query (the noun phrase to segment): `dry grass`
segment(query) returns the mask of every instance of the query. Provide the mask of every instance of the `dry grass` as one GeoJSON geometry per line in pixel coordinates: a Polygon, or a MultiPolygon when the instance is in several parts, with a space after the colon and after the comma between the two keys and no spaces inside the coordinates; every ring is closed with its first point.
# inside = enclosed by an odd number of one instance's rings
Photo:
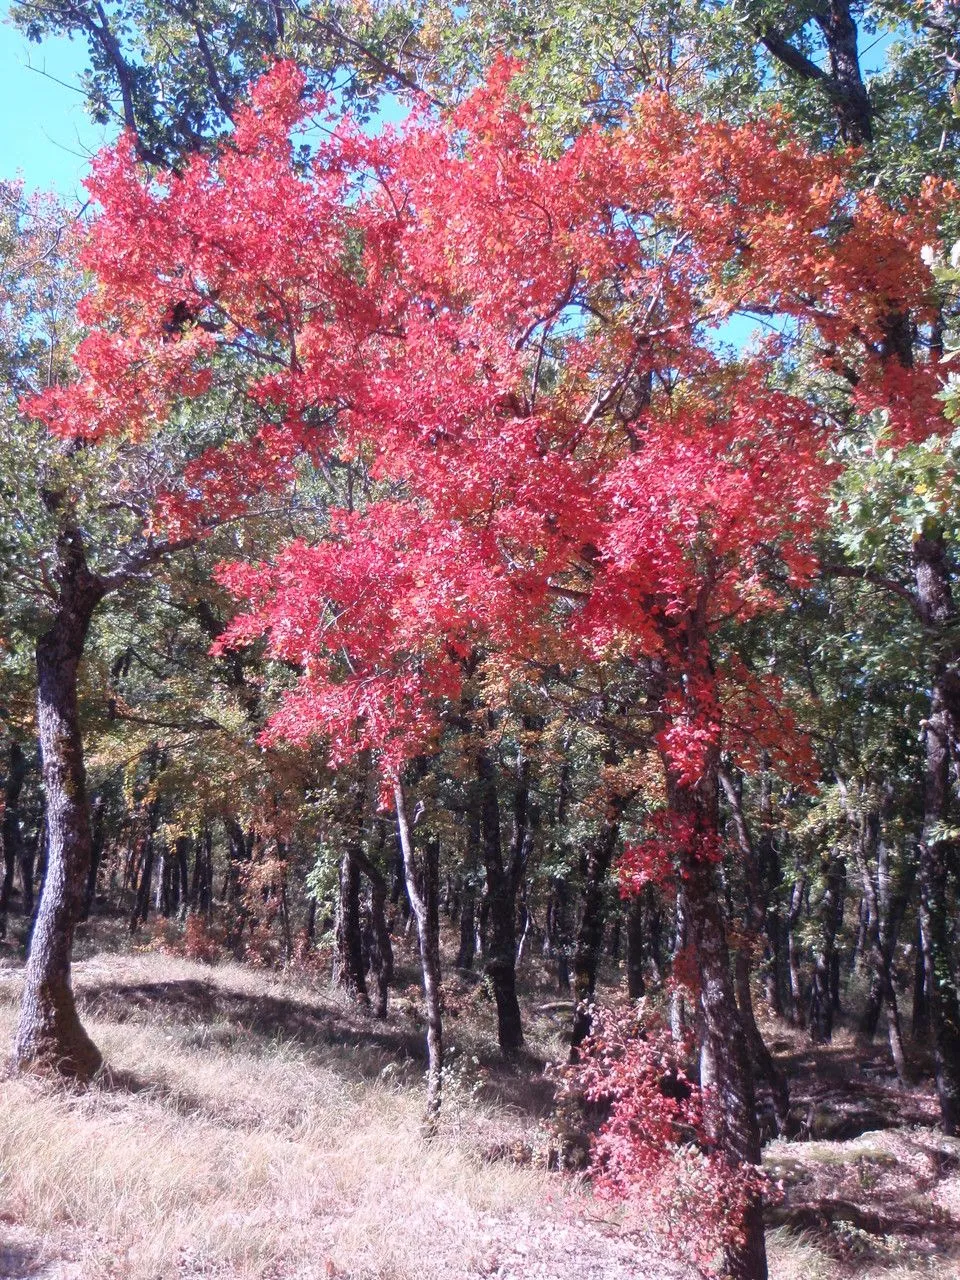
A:
{"type": "MultiPolygon", "coordinates": [[[[535,1057],[560,1057],[564,1022],[545,991],[534,992],[527,1024],[535,1054],[518,1070],[499,1069],[493,1048],[494,1012],[466,991],[452,993],[449,1038],[454,1046],[440,1136],[425,1142],[421,1132],[423,1036],[415,993],[400,996],[387,1023],[374,1023],[318,984],[284,980],[234,964],[209,967],[155,953],[99,953],[77,965],[76,983],[85,1019],[111,1068],[91,1090],[76,1093],[33,1080],[6,1081],[0,1120],[0,1280],[31,1276],[39,1280],[329,1280],[685,1280],[681,1272],[618,1236],[615,1223],[575,1184],[508,1155],[535,1147],[550,1094],[535,1057]]],[[[928,1214],[941,1233],[960,1220],[960,1150],[942,1150],[929,1129],[865,1133],[853,1140],[773,1143],[767,1158],[788,1184],[788,1213],[768,1237],[773,1280],[956,1280],[960,1258],[937,1259],[939,1241],[864,1232],[821,1217],[824,1207],[861,1202],[902,1222],[928,1214]]],[[[0,967],[0,1039],[12,1037],[19,973],[0,967]]],[[[799,1038],[781,1049],[803,1063],[806,1047],[799,1038]]],[[[852,1050],[841,1040],[833,1050],[838,1072],[852,1050]]]]}
{"type": "MultiPolygon", "coordinates": [[[[110,1075],[88,1091],[76,1094],[28,1080],[7,1081],[0,1121],[0,1198],[3,1220],[27,1232],[22,1267],[9,1272],[29,1276],[28,1253],[59,1255],[61,1261],[41,1275],[144,1280],[207,1276],[242,1278],[345,1276],[360,1280],[418,1280],[515,1273],[504,1271],[519,1234],[548,1230],[557,1261],[551,1276],[621,1274],[600,1261],[607,1238],[596,1230],[597,1269],[575,1270],[559,1258],[584,1204],[561,1189],[558,1176],[506,1161],[486,1162],[477,1154],[487,1145],[507,1146],[535,1123],[515,1110],[478,1102],[467,1072],[448,1099],[446,1129],[429,1143],[421,1137],[420,1064],[401,1053],[412,1033],[401,1013],[376,1042],[358,1046],[363,1031],[335,1001],[228,964],[212,969],[155,955],[90,961],[78,966],[78,987],[93,1011],[87,1022],[110,1065],[110,1075]]],[[[12,1036],[15,988],[8,980],[0,1016],[0,1038],[12,1036]]],[[[649,1275],[667,1275],[658,1264],[649,1275]]]]}

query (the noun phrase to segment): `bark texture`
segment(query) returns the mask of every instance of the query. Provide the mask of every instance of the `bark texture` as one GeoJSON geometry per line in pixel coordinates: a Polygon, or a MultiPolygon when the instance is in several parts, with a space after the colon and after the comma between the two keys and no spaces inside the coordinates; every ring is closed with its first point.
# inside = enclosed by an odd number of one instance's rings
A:
{"type": "Polygon", "coordinates": [[[104,581],[89,571],[79,531],[67,525],[59,538],[56,577],[59,594],[52,624],[37,641],[37,713],[46,806],[47,868],[33,932],[13,1056],[19,1070],[48,1070],[85,1081],[100,1067],[102,1057],[80,1023],[71,984],[71,955],[75,925],[83,910],[90,866],[92,838],[77,695],[78,669],[93,612],[105,593],[104,581]]]}
{"type": "Polygon", "coordinates": [[[440,952],[436,913],[431,907],[431,896],[436,904],[436,887],[429,884],[431,865],[429,858],[417,858],[402,783],[396,782],[394,792],[399,839],[402,855],[407,895],[417,923],[427,1018],[428,1073],[427,1080],[426,1127],[431,1133],[439,1115],[442,1097],[443,1051],[440,952]]]}

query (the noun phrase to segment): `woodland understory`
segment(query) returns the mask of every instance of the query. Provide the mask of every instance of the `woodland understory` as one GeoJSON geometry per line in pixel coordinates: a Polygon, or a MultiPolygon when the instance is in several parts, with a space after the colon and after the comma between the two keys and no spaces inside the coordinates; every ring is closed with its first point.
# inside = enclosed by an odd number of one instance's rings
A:
{"type": "Polygon", "coordinates": [[[0,1002],[7,1061],[0,1126],[0,1264],[10,1276],[634,1277],[938,1277],[960,1268],[960,603],[960,382],[960,17],[955,4],[852,0],[567,0],[546,10],[521,3],[21,0],[9,19],[38,45],[67,36],[85,51],[84,106],[109,132],[76,204],[0,174],[0,1002]]]}

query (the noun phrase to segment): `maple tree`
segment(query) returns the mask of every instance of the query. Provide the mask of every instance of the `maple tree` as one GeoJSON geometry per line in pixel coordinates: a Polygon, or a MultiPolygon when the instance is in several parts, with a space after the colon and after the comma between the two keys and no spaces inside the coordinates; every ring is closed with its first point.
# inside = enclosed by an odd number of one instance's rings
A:
{"type": "MultiPolygon", "coordinates": [[[[509,93],[513,67],[504,61],[461,107],[444,120],[417,111],[403,130],[370,137],[304,90],[302,73],[283,62],[256,85],[227,145],[172,172],[142,173],[130,138],[97,160],[90,188],[102,208],[84,255],[99,281],[82,314],[92,331],[77,350],[78,382],[46,393],[28,407],[60,434],[87,439],[155,431],[184,398],[203,401],[222,379],[242,378],[265,423],[247,442],[204,454],[153,517],[175,537],[196,531],[201,516],[242,510],[252,495],[290,485],[304,461],[363,457],[386,496],[331,516],[322,544],[292,546],[268,563],[224,566],[220,580],[248,604],[217,643],[221,649],[267,635],[270,653],[304,670],[270,722],[267,738],[327,739],[335,762],[369,751],[399,799],[405,765],[434,748],[446,708],[461,695],[471,655],[483,651],[518,673],[529,664],[613,661],[645,671],[649,699],[637,712],[662,759],[664,804],[647,844],[627,855],[627,875],[674,875],[684,897],[716,1090],[710,1136],[734,1167],[759,1160],[755,1110],[712,871],[719,854],[717,783],[721,750],[749,769],[760,748],[802,772],[804,749],[775,688],[715,653],[717,631],[778,606],[777,577],[802,586],[817,570],[810,545],[824,521],[833,469],[823,455],[835,425],[827,408],[782,386],[775,339],[733,359],[717,347],[716,329],[738,307],[777,313],[819,332],[826,367],[857,370],[849,402],[859,413],[883,413],[892,443],[917,442],[941,427],[936,370],[886,360],[891,312],[928,319],[931,279],[919,249],[936,238],[933,195],[901,212],[847,185],[844,158],[811,155],[777,117],[736,128],[686,114],[661,95],[643,97],[617,130],[587,129],[557,157],[538,150],[528,111],[509,93]],[[303,159],[290,134],[309,127],[310,159],[303,159]]],[[[760,1209],[753,1203],[728,1254],[732,1275],[764,1274],[760,1209]]]]}

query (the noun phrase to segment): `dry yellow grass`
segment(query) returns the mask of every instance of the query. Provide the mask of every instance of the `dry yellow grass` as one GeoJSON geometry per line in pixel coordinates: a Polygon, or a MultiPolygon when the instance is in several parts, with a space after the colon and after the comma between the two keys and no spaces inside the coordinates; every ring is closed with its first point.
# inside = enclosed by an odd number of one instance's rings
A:
{"type": "MultiPolygon", "coordinates": [[[[422,1064],[415,1055],[422,1038],[414,1001],[401,999],[386,1025],[361,1017],[327,990],[229,964],[209,967],[155,953],[98,955],[76,966],[84,1017],[111,1067],[107,1077],[83,1093],[28,1079],[4,1081],[0,1125],[0,1280],[31,1276],[39,1280],[330,1280],[666,1280],[686,1280],[682,1272],[618,1236],[615,1224],[582,1188],[542,1169],[484,1156],[537,1140],[537,1115],[548,1093],[532,1071],[508,1074],[499,1081],[512,1103],[478,1101],[476,1053],[491,1049],[492,1015],[484,1009],[450,1022],[456,1044],[440,1135],[427,1143],[421,1134],[422,1064]]],[[[819,1237],[779,1228],[769,1235],[772,1280],[954,1280],[950,1265],[904,1266],[896,1257],[838,1261],[819,1237]]],[[[872,1134],[852,1143],[781,1144],[783,1157],[811,1161],[828,1170],[868,1159],[887,1178],[887,1165],[863,1145],[895,1141],[872,1134]]],[[[11,1040],[19,978],[14,969],[0,969],[0,1042],[11,1040]]],[[[531,1041],[548,1051],[557,1034],[549,1018],[530,1018],[531,1041]]],[[[946,1178],[940,1188],[952,1211],[956,1182],[946,1178]]]]}
{"type": "MultiPolygon", "coordinates": [[[[156,955],[96,960],[78,966],[78,990],[102,992],[92,1007],[119,1010],[124,1020],[95,1013],[86,1019],[114,1075],[82,1094],[27,1080],[6,1081],[0,1121],[0,1204],[4,1221],[17,1224],[55,1263],[41,1275],[150,1280],[199,1276],[242,1278],[343,1276],[361,1280],[425,1280],[474,1275],[525,1274],[504,1269],[524,1234],[548,1231],[547,1249],[559,1255],[551,1275],[581,1275],[561,1262],[567,1234],[573,1239],[584,1202],[561,1192],[557,1175],[503,1161],[488,1163],[477,1157],[484,1141],[518,1132],[519,1118],[460,1093],[448,1097],[446,1130],[428,1143],[422,1139],[419,1067],[396,1069],[385,1046],[378,1061],[338,1042],[305,1044],[245,1028],[243,1009],[254,1027],[266,1001],[315,1008],[319,997],[228,964],[212,969],[156,955]],[[160,982],[168,996],[184,990],[226,1003],[231,1015],[200,1022],[192,1016],[169,1016],[162,999],[142,1007],[160,982]],[[135,1014],[127,1018],[116,981],[120,972],[135,1014]]],[[[15,982],[1,986],[0,1038],[13,1035],[15,982]]],[[[606,1237],[592,1228],[597,1260],[581,1274],[602,1276],[606,1237]]],[[[660,1266],[632,1274],[668,1275],[660,1266]]],[[[340,1011],[327,998],[331,1024],[340,1011]]]]}

